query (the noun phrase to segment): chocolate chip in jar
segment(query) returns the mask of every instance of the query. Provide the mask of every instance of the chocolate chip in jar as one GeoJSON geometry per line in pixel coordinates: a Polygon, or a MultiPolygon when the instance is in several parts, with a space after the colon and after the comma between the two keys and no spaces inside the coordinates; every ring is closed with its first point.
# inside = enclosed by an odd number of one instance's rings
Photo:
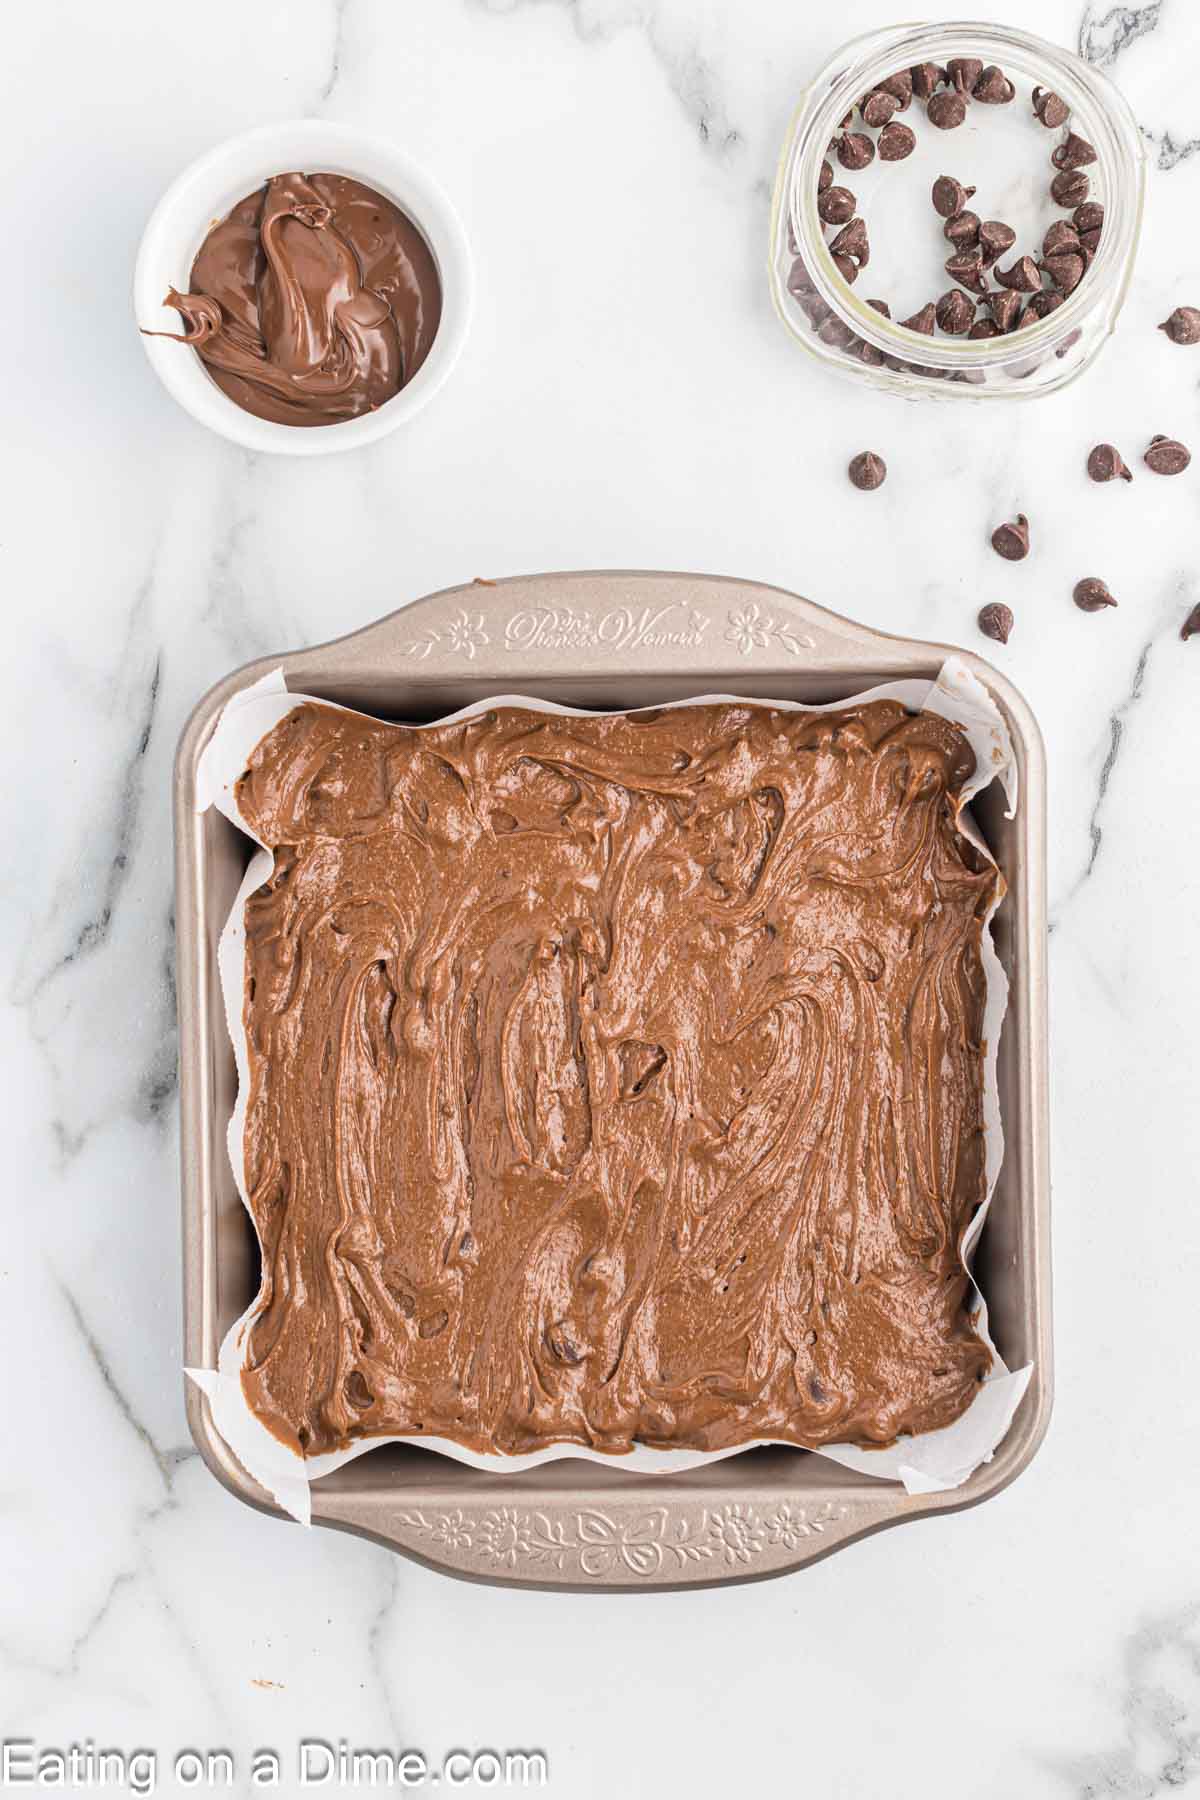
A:
{"type": "Polygon", "coordinates": [[[830,187],[823,193],[819,195],[817,206],[819,216],[826,225],[843,225],[854,217],[857,202],[853,193],[847,188],[835,185],[830,187]]]}
{"type": "Polygon", "coordinates": [[[1019,292],[1033,293],[1040,290],[1042,286],[1042,277],[1037,265],[1031,256],[1025,255],[1020,257],[1006,270],[996,266],[992,272],[995,280],[1001,287],[1019,292]]]}
{"type": "Polygon", "coordinates": [[[1051,154],[1051,161],[1054,167],[1061,171],[1070,170],[1093,164],[1097,159],[1097,154],[1093,146],[1086,140],[1074,132],[1070,132],[1067,137],[1051,154]]]}
{"type": "Polygon", "coordinates": [[[1134,480],[1132,474],[1114,445],[1107,443],[1099,443],[1089,453],[1086,465],[1088,477],[1094,482],[1105,483],[1118,478],[1127,482],[1134,480]]]}
{"type": "Polygon", "coordinates": [[[860,270],[866,267],[870,259],[869,239],[865,222],[861,217],[855,217],[848,222],[832,241],[830,248],[836,262],[839,257],[851,257],[860,270]]]}
{"type": "Polygon", "coordinates": [[[988,294],[987,300],[995,330],[999,333],[1008,333],[1016,327],[1021,310],[1021,303],[1018,293],[1010,290],[1002,290],[988,294]]]}
{"type": "Polygon", "coordinates": [[[1088,577],[1077,582],[1073,590],[1074,603],[1081,610],[1091,613],[1117,606],[1117,602],[1104,581],[1095,577],[1088,577]]]}
{"type": "Polygon", "coordinates": [[[1073,224],[1066,220],[1057,220],[1049,227],[1044,236],[1042,246],[1042,253],[1045,258],[1062,254],[1078,254],[1080,249],[1080,237],[1073,224]]]}
{"type": "Polygon", "coordinates": [[[871,138],[861,132],[847,132],[838,140],[836,154],[841,166],[848,170],[862,170],[873,161],[875,154],[875,147],[871,138]]]}
{"type": "Polygon", "coordinates": [[[974,247],[979,241],[981,222],[977,214],[968,209],[957,213],[947,220],[943,228],[943,236],[960,250],[974,247]]]}
{"type": "Polygon", "coordinates": [[[1190,346],[1200,342],[1200,309],[1190,306],[1182,306],[1176,308],[1158,328],[1176,345],[1190,346]]]}
{"type": "Polygon", "coordinates": [[[980,58],[957,57],[949,60],[946,66],[946,77],[951,87],[960,94],[966,96],[970,94],[983,72],[984,65],[980,58]]]}
{"type": "Polygon", "coordinates": [[[1082,234],[1094,231],[1098,232],[1103,227],[1105,210],[1101,203],[1093,201],[1086,201],[1076,207],[1073,213],[1071,222],[1078,233],[1082,234]]]}
{"type": "Polygon", "coordinates": [[[1009,607],[1001,603],[993,603],[983,607],[979,612],[977,621],[979,629],[983,635],[1002,644],[1007,644],[1014,625],[1014,615],[1009,607]]]}
{"type": "Polygon", "coordinates": [[[815,285],[803,259],[798,256],[791,263],[787,279],[787,289],[794,296],[810,295],[815,292],[815,285]]]}
{"type": "Polygon", "coordinates": [[[948,79],[947,70],[931,62],[926,62],[911,67],[912,92],[917,98],[928,100],[948,79]]]}
{"type": "Polygon", "coordinates": [[[975,304],[961,288],[956,287],[943,294],[935,304],[935,314],[938,327],[946,334],[960,336],[968,332],[975,319],[975,304]]]}
{"type": "Polygon", "coordinates": [[[955,129],[964,123],[968,105],[962,94],[952,89],[935,92],[926,105],[926,112],[930,123],[940,130],[955,129]]]}
{"type": "Polygon", "coordinates": [[[911,155],[916,145],[916,136],[909,126],[894,120],[886,126],[879,135],[877,146],[879,156],[882,161],[893,162],[903,160],[911,155]]]}
{"type": "Polygon", "coordinates": [[[821,162],[818,178],[818,194],[824,194],[834,183],[834,171],[831,162],[826,158],[821,162]]]}
{"type": "Polygon", "coordinates": [[[972,89],[972,97],[981,104],[994,105],[1011,103],[1015,96],[1015,85],[997,65],[990,65],[983,69],[972,89]]]}
{"type": "Polygon", "coordinates": [[[859,265],[854,259],[844,253],[831,251],[832,260],[839,273],[847,284],[852,285],[857,279],[859,271],[859,265]]]}
{"type": "Polygon", "coordinates": [[[866,450],[854,456],[848,466],[848,475],[853,486],[861,491],[872,491],[879,488],[886,478],[887,472],[886,462],[877,454],[866,450]]]}
{"type": "Polygon", "coordinates": [[[1158,433],[1151,441],[1143,457],[1144,464],[1156,474],[1171,476],[1184,472],[1190,464],[1190,453],[1181,442],[1158,433]]]}
{"type": "Polygon", "coordinates": [[[1015,242],[1015,232],[1006,222],[995,220],[988,220],[981,224],[979,232],[979,245],[984,266],[989,267],[1010,250],[1015,242]]]}
{"type": "Polygon", "coordinates": [[[840,349],[849,349],[858,342],[857,336],[845,321],[831,314],[821,325],[817,335],[825,343],[840,349]]]}
{"type": "MultiPolygon", "coordinates": [[[[967,334],[968,340],[979,341],[993,339],[1001,334],[1001,329],[992,318],[976,319],[967,334]]],[[[997,296],[992,296],[993,303],[997,296]]]]}
{"type": "Polygon", "coordinates": [[[959,252],[947,259],[944,265],[945,271],[952,281],[978,295],[987,294],[987,283],[981,253],[977,248],[959,252]]]}
{"type": "Polygon", "coordinates": [[[907,111],[913,96],[913,79],[911,70],[903,69],[887,77],[878,84],[880,89],[892,95],[896,99],[898,111],[907,111]]]}
{"type": "Polygon", "coordinates": [[[1079,254],[1050,255],[1043,261],[1041,268],[1047,273],[1054,284],[1064,296],[1069,295],[1079,283],[1085,271],[1085,261],[1083,256],[1079,254]]]}
{"type": "Polygon", "coordinates": [[[930,302],[913,315],[899,322],[902,328],[923,335],[932,336],[935,328],[936,320],[936,303],[930,302]]]}
{"type": "Polygon", "coordinates": [[[1180,636],[1183,641],[1187,641],[1193,636],[1200,635],[1200,603],[1196,603],[1189,612],[1181,628],[1180,636]]]}
{"type": "Polygon", "coordinates": [[[1070,115],[1070,109],[1065,101],[1055,92],[1035,86],[1032,95],[1032,107],[1034,115],[1042,125],[1050,129],[1057,129],[1066,123],[1070,115]]]}
{"type": "Polygon", "coordinates": [[[1006,560],[1013,561],[1023,560],[1029,554],[1030,542],[1029,520],[1025,515],[1019,513],[1014,521],[1002,523],[991,534],[991,544],[996,553],[1006,560]]]}
{"type": "Polygon", "coordinates": [[[952,176],[942,174],[933,183],[931,193],[932,203],[935,211],[946,220],[965,209],[966,203],[977,191],[974,186],[965,186],[952,176]]]}
{"type": "Polygon", "coordinates": [[[1086,201],[1090,187],[1090,182],[1086,173],[1080,168],[1070,168],[1062,171],[1054,177],[1050,187],[1051,196],[1057,204],[1065,208],[1074,208],[1086,201]]]}
{"type": "Polygon", "coordinates": [[[1064,303],[1064,294],[1053,291],[1044,291],[1032,295],[1026,304],[1019,322],[1019,329],[1036,324],[1056,310],[1064,303]]]}
{"type": "Polygon", "coordinates": [[[881,129],[889,123],[898,109],[898,103],[894,95],[881,88],[877,88],[865,97],[860,106],[860,111],[863,121],[873,129],[881,129]]]}

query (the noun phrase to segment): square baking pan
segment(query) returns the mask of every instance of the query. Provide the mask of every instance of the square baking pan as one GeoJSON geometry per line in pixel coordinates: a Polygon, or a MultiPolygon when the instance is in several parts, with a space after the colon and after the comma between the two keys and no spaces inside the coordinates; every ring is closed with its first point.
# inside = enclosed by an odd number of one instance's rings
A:
{"type": "MultiPolygon", "coordinates": [[[[175,776],[185,1363],[215,1369],[220,1341],[259,1287],[258,1247],[229,1166],[225,1132],[235,1096],[235,1069],[218,980],[217,944],[251,851],[249,841],[217,810],[195,813],[197,761],[232,693],[276,667],[291,688],[393,721],[427,722],[491,695],[516,694],[609,711],[717,692],[821,704],[896,678],[934,678],[946,654],[958,654],[994,697],[1012,734],[1020,782],[1020,802],[1011,821],[995,782],[974,803],[975,816],[1009,883],[992,929],[1012,990],[999,1050],[999,1091],[1006,1136],[1004,1163],[975,1262],[996,1345],[1011,1368],[1033,1363],[1032,1379],[996,1455],[953,1492],[915,1495],[793,1447],[758,1447],[680,1474],[645,1475],[566,1458],[521,1474],[481,1472],[414,1445],[383,1445],[312,1485],[312,1520],[371,1538],[459,1577],[525,1586],[599,1591],[673,1588],[761,1578],[787,1572],[883,1527],[976,1504],[1000,1491],[1030,1462],[1046,1429],[1052,1397],[1045,952],[1045,768],[1040,732],[1023,698],[999,672],[970,653],[877,633],[783,590],[715,576],[648,572],[580,572],[532,576],[447,589],[327,645],[257,661],[232,673],[201,700],[180,737],[175,776]]],[[[206,1397],[186,1381],[188,1423],[203,1458],[220,1481],[248,1505],[284,1516],[216,1432],[206,1397]]]]}

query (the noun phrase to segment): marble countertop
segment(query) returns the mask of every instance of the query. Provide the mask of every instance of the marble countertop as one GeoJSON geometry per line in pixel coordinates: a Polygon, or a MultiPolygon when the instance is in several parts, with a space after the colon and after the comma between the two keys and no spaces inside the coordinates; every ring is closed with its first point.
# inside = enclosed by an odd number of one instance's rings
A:
{"type": "Polygon", "coordinates": [[[2,925],[7,1231],[0,1327],[12,1401],[1,1480],[0,1735],[159,1748],[161,1792],[179,1748],[223,1746],[245,1755],[312,1736],[370,1746],[543,1748],[554,1795],[800,1793],[1040,1800],[1200,1791],[1200,1579],[1194,1325],[1200,878],[1200,642],[1180,643],[1179,624],[1200,596],[1198,478],[1089,488],[1081,459],[1102,438],[1134,458],[1155,431],[1200,444],[1200,351],[1174,349],[1154,327],[1178,302],[1199,302],[1200,9],[1185,0],[1005,0],[1002,18],[1079,47],[1126,88],[1153,160],[1143,250],[1115,341],[1078,385],[1029,407],[907,406],[823,374],[791,344],[771,313],[762,267],[770,183],[782,134],[805,76],[847,36],[891,20],[883,0],[816,9],[772,0],[311,0],[187,11],[127,1],[25,8],[6,30],[7,242],[35,279],[6,286],[3,576],[9,650],[2,925]],[[710,570],[777,583],[889,630],[985,648],[972,623],[982,601],[1019,596],[1013,641],[991,651],[1038,712],[1049,752],[1056,1409],[1047,1443],[1014,1487],[979,1509],[870,1539],[793,1578],[717,1591],[629,1598],[505,1592],[449,1581],[355,1538],[289,1527],[236,1504],[191,1448],[182,1407],[169,769],[181,722],[206,686],[246,658],[335,636],[428,591],[476,576],[589,565],[710,570]],[[159,388],[131,325],[128,294],[137,238],[162,188],[205,147],[252,124],[306,113],[390,134],[439,177],[459,205],[477,256],[480,304],[461,367],[414,425],[362,453],[301,461],[255,457],[204,433],[159,388]],[[993,557],[984,528],[1020,509],[1037,518],[1036,553],[1019,573],[993,557]],[[868,445],[890,462],[887,486],[864,497],[844,480],[846,458],[868,445]],[[1079,574],[1103,574],[1119,610],[1086,618],[1069,601],[1079,574]]]}

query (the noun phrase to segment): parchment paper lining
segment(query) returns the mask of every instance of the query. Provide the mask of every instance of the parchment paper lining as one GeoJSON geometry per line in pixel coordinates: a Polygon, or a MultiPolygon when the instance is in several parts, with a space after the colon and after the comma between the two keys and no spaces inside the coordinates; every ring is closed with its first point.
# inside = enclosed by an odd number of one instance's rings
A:
{"type": "MultiPolygon", "coordinates": [[[[207,1394],[217,1429],[246,1470],[297,1520],[311,1523],[310,1482],[385,1442],[413,1442],[481,1470],[518,1472],[569,1456],[651,1474],[677,1472],[739,1453],[744,1446],[713,1452],[638,1447],[620,1456],[562,1444],[527,1455],[484,1456],[443,1438],[370,1438],[334,1453],[303,1459],[274,1437],[248,1406],[240,1380],[251,1324],[261,1298],[257,1294],[220,1346],[217,1370],[189,1369],[185,1372],[207,1394]]],[[[238,1096],[228,1127],[229,1155],[239,1193],[249,1212],[244,1166],[244,1123],[250,1071],[243,1017],[246,900],[273,872],[273,855],[257,839],[236,807],[235,788],[255,747],[274,726],[311,696],[289,692],[279,669],[231,697],[200,760],[197,785],[197,812],[215,806],[260,847],[246,871],[218,947],[219,974],[237,1067],[238,1096]]],[[[901,1482],[910,1495],[957,1488],[1001,1444],[1027,1384],[1033,1365],[1009,1372],[990,1339],[985,1300],[976,1287],[977,1325],[994,1358],[991,1372],[967,1411],[953,1424],[877,1451],[838,1445],[811,1452],[875,1478],[901,1482]]],[[[913,712],[928,710],[962,724],[976,756],[976,771],[963,794],[958,828],[991,860],[968,810],[970,800],[994,779],[1001,781],[1012,817],[1018,801],[1015,759],[1004,720],[981,684],[957,658],[948,658],[934,682],[911,680],[888,683],[821,707],[712,694],[670,704],[684,706],[725,702],[821,713],[876,699],[895,699],[913,712]]],[[[1007,1002],[1008,982],[986,928],[981,949],[986,982],[984,1095],[986,1196],[963,1237],[962,1255],[968,1270],[991,1200],[1004,1151],[996,1073],[999,1037],[1007,1002]]],[[[521,696],[492,696],[448,716],[455,721],[501,704],[570,716],[580,710],[521,696]]]]}

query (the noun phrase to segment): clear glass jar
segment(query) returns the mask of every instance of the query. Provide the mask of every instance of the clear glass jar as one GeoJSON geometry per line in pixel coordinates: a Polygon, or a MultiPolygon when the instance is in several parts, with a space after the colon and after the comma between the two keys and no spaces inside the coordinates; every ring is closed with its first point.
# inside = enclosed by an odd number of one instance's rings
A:
{"type": "MultiPolygon", "coordinates": [[[[983,398],[999,395],[1030,397],[1059,389],[1089,366],[1115,325],[1129,282],[1142,220],[1146,152],[1125,98],[1101,73],[1072,54],[1029,34],[1001,26],[963,22],[898,27],[868,34],[843,47],[816,76],[797,109],[779,164],[772,207],[769,260],[771,291],[777,312],[796,340],[824,363],[866,382],[910,397],[983,398]],[[1091,261],[1078,285],[1048,315],[995,338],[924,336],[884,317],[866,301],[879,279],[849,284],[835,266],[817,206],[819,173],[845,118],[860,100],[888,77],[927,61],[943,67],[954,57],[977,57],[1002,69],[1017,85],[1015,100],[1003,107],[970,101],[966,126],[940,132],[928,125],[920,98],[895,119],[913,125],[918,141],[917,168],[876,158],[870,170],[847,174],[834,162],[835,185],[869,180],[878,196],[881,182],[905,183],[904,206],[915,204],[918,188],[925,215],[919,233],[906,213],[907,240],[924,256],[953,252],[929,199],[929,167],[970,182],[973,163],[988,147],[989,131],[1000,141],[1013,128],[1011,119],[997,132],[998,116],[1019,114],[1034,136],[1031,166],[1045,148],[1045,192],[1054,173],[1049,154],[1071,129],[1091,143],[1097,160],[1086,168],[1090,198],[1104,206],[1103,227],[1091,261]],[[1048,131],[1033,116],[1029,96],[1034,85],[1063,97],[1071,119],[1059,130],[1048,131]]],[[[988,203],[981,174],[978,195],[968,204],[986,219],[1004,217],[988,203]]],[[[1009,255],[1040,254],[1040,246],[1018,241],[1009,255]]],[[[1004,192],[1009,169],[1000,168],[993,191],[1004,192]]],[[[856,117],[848,129],[868,130],[856,117]]],[[[942,290],[955,285],[941,272],[942,290]]]]}

